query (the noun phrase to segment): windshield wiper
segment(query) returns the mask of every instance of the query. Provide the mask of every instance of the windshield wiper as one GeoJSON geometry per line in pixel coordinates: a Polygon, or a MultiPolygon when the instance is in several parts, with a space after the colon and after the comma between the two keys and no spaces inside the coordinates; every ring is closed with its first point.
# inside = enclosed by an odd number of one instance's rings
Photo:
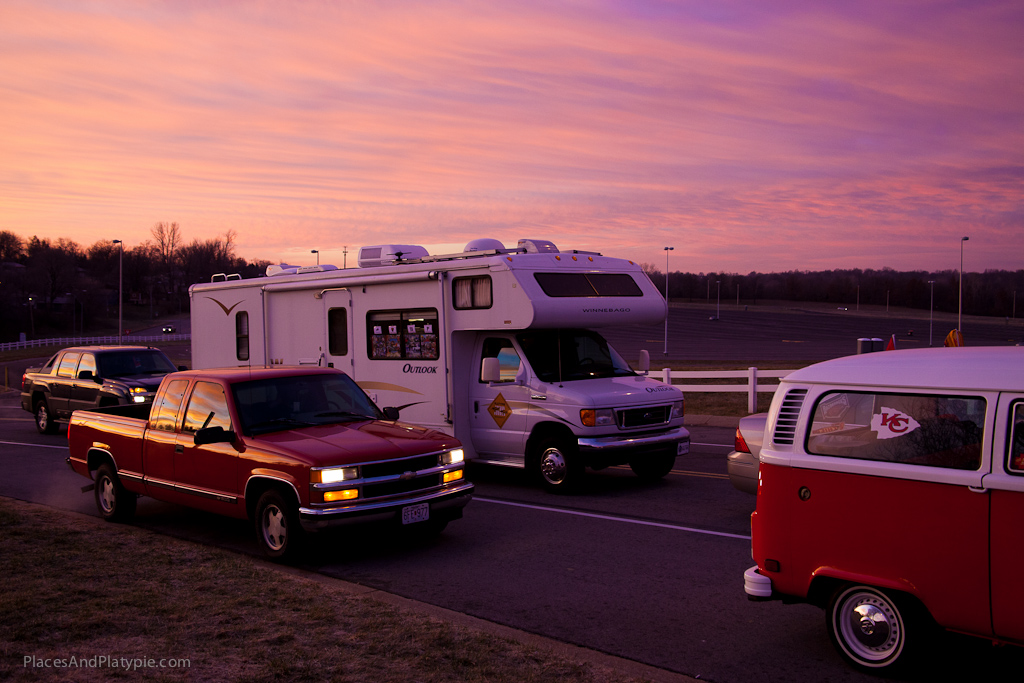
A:
{"type": "Polygon", "coordinates": [[[329,411],[315,414],[314,417],[349,417],[361,419],[375,419],[374,417],[363,414],[347,411],[329,411]]]}
{"type": "Polygon", "coordinates": [[[257,424],[249,426],[249,429],[254,431],[262,428],[282,426],[316,426],[318,424],[289,417],[279,417],[257,423],[257,424]]]}

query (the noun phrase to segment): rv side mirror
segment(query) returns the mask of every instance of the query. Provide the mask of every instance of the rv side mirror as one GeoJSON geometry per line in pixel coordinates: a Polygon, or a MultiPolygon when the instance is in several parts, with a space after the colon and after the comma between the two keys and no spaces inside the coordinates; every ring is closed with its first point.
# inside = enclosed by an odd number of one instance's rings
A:
{"type": "Polygon", "coordinates": [[[389,406],[382,409],[383,415],[387,420],[396,421],[399,419],[400,409],[396,407],[389,406]]]}
{"type": "Polygon", "coordinates": [[[500,365],[497,357],[488,357],[482,359],[481,378],[482,382],[492,383],[500,381],[500,365]]]}
{"type": "Polygon", "coordinates": [[[648,351],[645,349],[640,351],[640,355],[638,368],[640,372],[645,374],[649,372],[650,366],[650,356],[648,351]]]}

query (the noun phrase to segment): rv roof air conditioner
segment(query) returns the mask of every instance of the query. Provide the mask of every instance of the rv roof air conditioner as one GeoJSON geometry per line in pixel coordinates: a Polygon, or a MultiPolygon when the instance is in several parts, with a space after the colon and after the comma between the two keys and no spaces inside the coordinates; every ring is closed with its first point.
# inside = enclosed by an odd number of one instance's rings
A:
{"type": "Polygon", "coordinates": [[[526,239],[520,239],[518,242],[518,248],[525,249],[526,253],[558,253],[559,249],[551,242],[546,240],[526,239]]]}
{"type": "Polygon", "coordinates": [[[463,251],[465,253],[481,251],[494,251],[503,252],[505,248],[502,242],[496,239],[490,238],[478,238],[467,243],[463,251]]]}
{"type": "Polygon", "coordinates": [[[389,265],[402,261],[407,261],[420,259],[430,256],[424,247],[416,245],[376,245],[360,247],[358,258],[358,266],[362,268],[389,265]]]}

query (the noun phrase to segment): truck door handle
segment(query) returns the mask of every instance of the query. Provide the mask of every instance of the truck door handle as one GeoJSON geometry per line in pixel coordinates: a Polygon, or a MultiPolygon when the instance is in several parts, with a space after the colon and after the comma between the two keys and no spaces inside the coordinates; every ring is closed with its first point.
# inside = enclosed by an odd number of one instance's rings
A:
{"type": "Polygon", "coordinates": [[[182,454],[183,452],[183,445],[179,444],[175,444],[175,453],[178,454],[182,454]]]}

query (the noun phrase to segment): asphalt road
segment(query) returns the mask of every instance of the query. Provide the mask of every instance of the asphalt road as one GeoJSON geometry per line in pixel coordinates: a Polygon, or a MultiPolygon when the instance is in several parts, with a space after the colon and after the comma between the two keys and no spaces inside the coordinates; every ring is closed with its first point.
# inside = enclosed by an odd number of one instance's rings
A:
{"type": "MultiPolygon", "coordinates": [[[[463,519],[452,523],[438,539],[412,540],[391,529],[352,529],[318,537],[307,567],[321,573],[546,636],[711,681],[873,681],[845,665],[828,642],[821,610],[807,606],[748,602],[742,590],[742,572],[751,565],[748,520],[756,499],[733,489],[725,477],[724,454],[731,449],[732,429],[694,426],[692,454],[678,459],[676,469],[663,482],[643,484],[626,468],[589,473],[583,492],[570,497],[544,494],[516,471],[476,465],[469,470],[478,490],[463,519]]],[[[6,476],[0,481],[0,494],[95,516],[92,494],[80,492],[87,481],[67,468],[64,435],[40,436],[9,394],[0,401],[0,463],[6,476]]],[[[951,636],[938,643],[934,664],[901,680],[944,680],[949,676],[974,680],[1016,680],[1024,662],[1024,650],[992,647],[983,641],[951,636]]],[[[258,555],[248,524],[142,498],[135,524],[158,532],[258,555]]]]}

